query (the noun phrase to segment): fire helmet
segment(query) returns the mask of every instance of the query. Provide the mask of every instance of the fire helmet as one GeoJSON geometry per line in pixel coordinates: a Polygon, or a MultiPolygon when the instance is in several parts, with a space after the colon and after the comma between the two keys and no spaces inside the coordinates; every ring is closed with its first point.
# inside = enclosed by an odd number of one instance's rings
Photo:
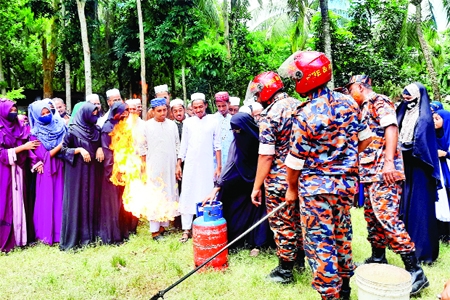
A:
{"type": "Polygon", "coordinates": [[[247,89],[246,98],[247,102],[251,98],[259,94],[259,97],[262,102],[266,102],[270,100],[274,95],[284,87],[284,85],[280,77],[277,73],[270,71],[259,74],[252,81],[251,80],[247,89]]]}
{"type": "Polygon", "coordinates": [[[331,80],[332,72],[332,67],[329,59],[325,55],[324,53],[313,51],[298,51],[293,54],[282,64],[278,70],[279,74],[284,77],[290,77],[296,81],[296,91],[300,94],[305,94],[318,88],[326,84],[331,80]]]}

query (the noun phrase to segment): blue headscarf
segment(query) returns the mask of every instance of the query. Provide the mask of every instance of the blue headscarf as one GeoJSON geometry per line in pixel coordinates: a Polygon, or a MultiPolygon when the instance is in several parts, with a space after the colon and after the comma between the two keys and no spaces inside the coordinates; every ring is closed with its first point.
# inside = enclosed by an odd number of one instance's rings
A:
{"type": "Polygon", "coordinates": [[[52,114],[49,103],[46,101],[36,101],[29,105],[28,110],[29,114],[29,118],[31,129],[31,134],[37,137],[37,138],[43,145],[47,151],[50,151],[61,143],[67,130],[65,122],[60,118],[59,114],[57,115],[52,114]],[[51,119],[50,123],[45,124],[39,120],[39,118],[44,108],[48,109],[50,113],[51,119]]]}
{"type": "Polygon", "coordinates": [[[438,149],[445,151],[448,151],[450,147],[450,112],[442,109],[441,110],[437,110],[435,113],[439,115],[443,120],[443,124],[441,128],[437,129],[436,130],[438,149]]]}
{"type": "MultiPolygon", "coordinates": [[[[419,82],[413,83],[418,87],[420,95],[419,102],[419,116],[414,131],[414,141],[412,151],[413,156],[419,159],[432,168],[432,176],[438,180],[440,179],[439,162],[437,150],[436,134],[430,106],[430,100],[426,88],[419,82]]],[[[405,115],[408,103],[409,102],[403,101],[397,108],[397,121],[400,126],[405,115]]]]}
{"type": "Polygon", "coordinates": [[[127,108],[126,104],[122,102],[114,102],[110,110],[107,121],[105,123],[102,128],[102,132],[111,133],[115,125],[120,121],[113,118],[117,114],[121,115],[127,108]]]}
{"type": "Polygon", "coordinates": [[[89,102],[85,102],[81,107],[73,119],[72,123],[69,127],[69,132],[75,136],[79,138],[83,139],[87,141],[98,141],[100,136],[100,127],[96,125],[99,117],[98,114],[93,116],[93,112],[98,109],[95,105],[89,102]]]}
{"type": "Polygon", "coordinates": [[[438,101],[434,101],[430,103],[430,108],[432,112],[433,113],[438,112],[436,111],[440,110],[444,109],[442,103],[438,101]]]}

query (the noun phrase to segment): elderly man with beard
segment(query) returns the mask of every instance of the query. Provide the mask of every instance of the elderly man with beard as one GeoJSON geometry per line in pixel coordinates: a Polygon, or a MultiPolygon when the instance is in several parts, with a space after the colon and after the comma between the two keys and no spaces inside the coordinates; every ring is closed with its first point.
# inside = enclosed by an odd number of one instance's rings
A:
{"type": "Polygon", "coordinates": [[[68,124],[70,120],[70,116],[66,110],[66,106],[64,102],[61,98],[52,98],[53,102],[55,103],[56,109],[62,119],[65,121],[66,125],[68,124]]]}
{"type": "Polygon", "coordinates": [[[122,98],[118,89],[111,89],[106,92],[107,99],[107,103],[109,108],[107,112],[101,117],[98,120],[97,124],[99,127],[103,127],[104,124],[108,118],[110,111],[111,108],[115,101],[116,102],[123,102],[122,98]]]}
{"type": "Polygon", "coordinates": [[[197,202],[201,202],[210,192],[214,186],[214,179],[220,177],[222,163],[221,160],[221,151],[220,128],[218,124],[216,116],[206,114],[207,102],[203,93],[196,93],[191,95],[193,109],[196,115],[189,118],[184,121],[180,150],[178,157],[176,176],[179,181],[183,175],[182,191],[180,197],[179,211],[181,215],[183,234],[179,242],[186,242],[191,236],[191,230],[194,213],[195,215],[197,202]],[[217,167],[214,171],[213,150],[216,154],[217,167]],[[182,172],[181,165],[184,160],[184,168],[182,172]]]}
{"type": "Polygon", "coordinates": [[[156,98],[151,101],[151,105],[154,113],[154,117],[146,122],[145,129],[145,134],[148,145],[148,149],[146,157],[147,181],[157,187],[162,187],[166,195],[165,198],[154,197],[150,196],[148,200],[152,202],[153,213],[150,218],[150,229],[153,239],[157,241],[163,238],[161,233],[165,231],[165,228],[169,226],[169,220],[173,220],[178,214],[177,209],[178,196],[177,183],[175,176],[177,161],[177,156],[180,143],[177,126],[173,121],[166,118],[167,112],[166,102],[164,98],[156,98]]]}

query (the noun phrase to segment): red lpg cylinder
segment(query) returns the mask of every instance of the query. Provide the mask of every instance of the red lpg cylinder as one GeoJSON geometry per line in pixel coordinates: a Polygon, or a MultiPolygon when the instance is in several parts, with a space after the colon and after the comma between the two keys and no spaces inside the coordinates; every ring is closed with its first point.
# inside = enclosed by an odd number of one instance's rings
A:
{"type": "MultiPolygon", "coordinates": [[[[193,243],[194,261],[196,267],[200,265],[215,254],[220,250],[227,245],[227,225],[225,220],[222,215],[222,203],[218,201],[213,201],[211,204],[201,207],[201,203],[198,204],[197,209],[197,217],[193,223],[193,243]],[[201,210],[203,207],[203,213],[201,210]]],[[[222,270],[228,268],[228,248],[206,265],[206,267],[211,267],[217,270],[222,270]]]]}

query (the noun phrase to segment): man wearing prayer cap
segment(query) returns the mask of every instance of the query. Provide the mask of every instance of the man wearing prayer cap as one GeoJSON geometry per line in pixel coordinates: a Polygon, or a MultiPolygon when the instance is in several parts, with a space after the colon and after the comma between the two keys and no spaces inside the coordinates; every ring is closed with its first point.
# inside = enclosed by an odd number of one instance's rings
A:
{"type": "Polygon", "coordinates": [[[138,111],[138,106],[141,102],[140,99],[130,99],[125,101],[128,106],[130,114],[127,119],[127,123],[129,124],[132,131],[134,142],[135,149],[137,150],[137,154],[142,155],[140,156],[145,156],[147,152],[147,147],[144,135],[145,121],[142,120],[138,111]]]}
{"type": "Polygon", "coordinates": [[[167,84],[163,84],[163,85],[156,86],[154,87],[155,95],[156,98],[165,98],[166,102],[167,112],[168,113],[167,117],[172,120],[173,120],[173,116],[171,111],[170,108],[170,100],[171,96],[169,92],[168,86],[167,84]]]}
{"type": "Polygon", "coordinates": [[[231,115],[235,115],[239,110],[240,102],[240,98],[236,97],[230,97],[229,100],[230,101],[229,108],[229,112],[231,115]]]}
{"type": "Polygon", "coordinates": [[[110,109],[114,103],[115,102],[123,102],[122,98],[118,89],[114,88],[115,89],[111,89],[106,92],[107,102],[108,106],[108,110],[102,117],[98,119],[97,125],[101,127],[102,127],[108,118],[110,111],[110,109]]]}
{"type": "Polygon", "coordinates": [[[218,110],[214,115],[217,117],[218,123],[221,129],[221,155],[222,159],[221,160],[223,165],[225,165],[227,161],[229,149],[230,145],[234,138],[232,133],[230,121],[232,116],[229,112],[230,98],[228,92],[224,91],[215,94],[215,103],[218,110]]]}
{"type": "Polygon", "coordinates": [[[206,115],[207,102],[203,93],[195,93],[191,95],[192,105],[195,115],[184,120],[180,150],[178,155],[178,159],[176,175],[179,181],[183,177],[179,206],[179,211],[181,215],[183,234],[179,242],[185,242],[192,237],[191,230],[193,217],[196,213],[196,205],[210,193],[214,186],[214,182],[220,175],[222,165],[221,154],[220,126],[215,115],[206,115]],[[214,170],[213,150],[216,154],[217,168],[214,170]],[[181,165],[184,161],[184,168],[182,172],[181,165]]]}
{"type": "Polygon", "coordinates": [[[155,208],[149,217],[150,221],[150,229],[154,240],[158,240],[162,239],[161,233],[169,226],[169,221],[174,219],[178,215],[178,196],[177,181],[174,175],[176,171],[177,161],[177,154],[179,150],[180,143],[177,126],[173,121],[166,118],[167,113],[166,98],[156,98],[150,101],[154,113],[154,117],[146,122],[145,127],[145,135],[148,149],[146,157],[146,161],[147,179],[149,183],[161,188],[167,197],[148,197],[148,201],[151,201],[151,207],[155,208]]]}
{"type": "Polygon", "coordinates": [[[85,102],[80,102],[75,105],[72,111],[72,114],[70,120],[70,122],[71,124],[74,117],[80,108],[87,102],[89,102],[95,105],[99,110],[100,113],[101,109],[101,105],[99,97],[97,94],[91,94],[87,96],[86,97],[85,102]]]}
{"type": "Polygon", "coordinates": [[[179,99],[175,99],[170,102],[170,109],[174,119],[173,119],[177,126],[178,127],[180,140],[181,140],[182,134],[183,122],[186,117],[186,114],[183,100],[179,99]]]}
{"type": "Polygon", "coordinates": [[[364,122],[368,124],[373,136],[373,142],[359,154],[359,175],[360,181],[363,185],[363,190],[359,192],[365,194],[364,212],[368,230],[368,239],[372,248],[372,256],[366,259],[364,263],[376,263],[387,264],[386,253],[386,245],[395,253],[400,254],[407,270],[412,276],[412,287],[411,294],[416,294],[429,285],[428,281],[416,258],[415,245],[406,229],[404,223],[399,216],[400,199],[405,178],[404,167],[401,149],[398,142],[399,134],[397,116],[393,103],[388,97],[376,93],[372,90],[371,79],[366,75],[353,75],[346,87],[350,94],[354,98],[361,108],[361,114],[364,122]]]}

